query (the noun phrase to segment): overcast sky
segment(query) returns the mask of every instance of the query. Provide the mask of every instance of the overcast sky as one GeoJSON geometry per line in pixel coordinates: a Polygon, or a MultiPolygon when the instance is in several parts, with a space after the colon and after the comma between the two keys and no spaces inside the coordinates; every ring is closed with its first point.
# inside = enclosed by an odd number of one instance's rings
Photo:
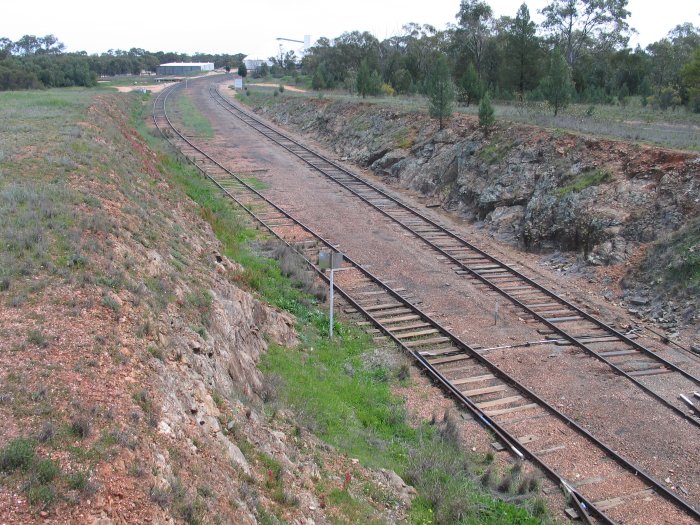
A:
{"type": "MultiPolygon", "coordinates": [[[[333,38],[346,31],[368,30],[381,40],[400,33],[401,27],[407,22],[428,23],[441,30],[454,21],[460,0],[411,1],[407,0],[245,0],[231,1],[203,0],[182,3],[135,0],[118,0],[114,2],[79,0],[11,0],[4,3],[0,20],[0,35],[15,40],[26,34],[41,36],[52,33],[65,43],[67,50],[97,53],[113,49],[141,48],[152,51],[231,53],[245,52],[249,58],[267,58],[278,53],[280,43],[274,39],[281,37],[303,40],[304,35],[311,35],[312,41],[322,36],[333,38]]],[[[697,2],[690,0],[665,0],[659,3],[648,0],[629,0],[630,24],[639,32],[631,38],[632,48],[638,43],[644,46],[663,37],[676,25],[687,22],[700,26],[700,8],[697,2]]],[[[495,16],[514,16],[522,0],[490,0],[495,16]]],[[[547,4],[548,0],[531,0],[527,2],[533,20],[540,21],[538,10],[547,4]]],[[[285,50],[298,49],[298,44],[283,42],[285,50]]]]}

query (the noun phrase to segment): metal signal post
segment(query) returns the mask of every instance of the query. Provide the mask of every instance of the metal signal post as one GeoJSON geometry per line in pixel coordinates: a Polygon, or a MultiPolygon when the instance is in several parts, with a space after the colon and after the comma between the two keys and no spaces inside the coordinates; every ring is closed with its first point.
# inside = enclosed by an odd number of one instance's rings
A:
{"type": "Polygon", "coordinates": [[[334,296],[334,272],[342,267],[343,261],[343,254],[339,252],[319,252],[319,269],[330,269],[329,298],[329,337],[333,338],[334,296]]]}

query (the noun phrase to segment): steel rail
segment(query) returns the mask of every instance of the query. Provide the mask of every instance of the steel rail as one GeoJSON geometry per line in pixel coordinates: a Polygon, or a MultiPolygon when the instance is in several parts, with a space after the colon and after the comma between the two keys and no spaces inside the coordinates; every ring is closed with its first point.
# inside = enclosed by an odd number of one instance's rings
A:
{"type": "MultiPolygon", "coordinates": [[[[451,339],[454,345],[469,355],[506,383],[526,394],[548,412],[585,437],[611,457],[629,473],[646,481],[663,497],[695,518],[700,520],[700,512],[670,491],[648,474],[628,461],[548,403],[503,372],[496,366],[439,324],[362,266],[347,258],[348,263],[400,303],[411,310],[451,339]]],[[[461,401],[486,427],[492,429],[511,451],[519,456],[525,455],[539,465],[549,477],[560,483],[573,497],[574,501],[579,500],[584,506],[579,508],[585,518],[586,511],[591,511],[605,523],[614,523],[610,518],[569,484],[540,458],[489,417],[458,389],[423,356],[409,347],[337,284],[334,288],[359,312],[372,322],[401,348],[418,361],[435,381],[461,401]]],[[[294,223],[327,247],[333,248],[333,244],[326,240],[276,205],[181,134],[169,119],[165,110],[165,102],[175,87],[159,95],[154,104],[154,123],[164,136],[173,146],[181,151],[159,125],[156,114],[158,102],[162,96],[163,114],[168,125],[179,137],[181,141],[226,173],[257,198],[294,223]]],[[[299,253],[324,280],[329,280],[316,265],[280,236],[269,224],[224,187],[193,159],[185,156],[197,169],[257,221],[289,247],[299,253]]]]}
{"type": "Polygon", "coordinates": [[[474,270],[450,253],[446,251],[380,207],[372,203],[370,199],[362,195],[352,188],[327,173],[292,149],[256,127],[260,126],[266,130],[282,137],[307,153],[314,156],[327,163],[359,183],[380,194],[382,198],[388,199],[403,210],[418,217],[432,227],[497,265],[504,271],[523,281],[545,295],[603,330],[623,343],[631,346],[645,355],[700,386],[700,379],[665,359],[572,304],[557,294],[475,246],[439,224],[368,182],[355,175],[333,161],[311,150],[297,141],[272,128],[256,117],[249,114],[227,100],[215,89],[216,97],[210,87],[210,95],[224,108],[268,138],[299,158],[317,171],[339,184],[379,212],[417,237],[444,257],[499,293],[510,301],[569,342],[610,367],[615,372],[632,382],[648,395],[693,425],[700,427],[700,420],[667,400],[606,357],[601,355],[586,344],[531,308],[487,277],[474,270]],[[250,123],[247,119],[252,120],[256,125],[250,123]]]}

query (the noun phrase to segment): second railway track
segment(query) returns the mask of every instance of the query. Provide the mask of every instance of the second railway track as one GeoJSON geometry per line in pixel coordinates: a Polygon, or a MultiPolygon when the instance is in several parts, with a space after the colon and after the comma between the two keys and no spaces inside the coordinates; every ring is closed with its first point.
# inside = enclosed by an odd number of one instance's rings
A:
{"type": "MultiPolygon", "coordinates": [[[[351,306],[393,342],[416,359],[435,380],[496,434],[505,446],[515,453],[534,462],[552,479],[567,489],[582,518],[592,523],[648,523],[649,516],[662,516],[666,523],[696,523],[700,518],[698,511],[644,471],[622,457],[528,389],[502,372],[474,349],[464,343],[437,322],[367,270],[348,259],[345,270],[337,280],[337,290],[351,306]]],[[[271,202],[234,173],[228,170],[177,130],[168,119],[166,101],[174,87],[162,93],[155,100],[153,113],[156,126],[222,191],[276,236],[303,255],[313,266],[319,250],[331,247],[330,243],[271,202]]]]}

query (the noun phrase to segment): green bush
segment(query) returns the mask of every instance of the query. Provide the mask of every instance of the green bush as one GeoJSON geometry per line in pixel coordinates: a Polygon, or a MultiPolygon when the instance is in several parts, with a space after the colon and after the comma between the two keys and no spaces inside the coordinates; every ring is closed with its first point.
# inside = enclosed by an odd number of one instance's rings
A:
{"type": "Polygon", "coordinates": [[[11,441],[0,453],[0,470],[5,471],[12,471],[20,469],[26,471],[32,463],[35,455],[35,441],[24,438],[18,438],[11,441]]]}
{"type": "Polygon", "coordinates": [[[71,490],[83,490],[87,489],[89,477],[87,472],[83,471],[78,471],[68,474],[66,479],[68,486],[71,490]]]}
{"type": "Polygon", "coordinates": [[[55,478],[59,476],[61,472],[60,465],[52,459],[45,459],[36,463],[34,468],[36,479],[40,484],[46,484],[52,482],[55,478]]]}
{"type": "Polygon", "coordinates": [[[53,486],[49,485],[42,485],[31,486],[27,492],[27,498],[30,505],[36,505],[40,503],[44,504],[46,506],[53,502],[55,498],[55,490],[53,486]]]}

